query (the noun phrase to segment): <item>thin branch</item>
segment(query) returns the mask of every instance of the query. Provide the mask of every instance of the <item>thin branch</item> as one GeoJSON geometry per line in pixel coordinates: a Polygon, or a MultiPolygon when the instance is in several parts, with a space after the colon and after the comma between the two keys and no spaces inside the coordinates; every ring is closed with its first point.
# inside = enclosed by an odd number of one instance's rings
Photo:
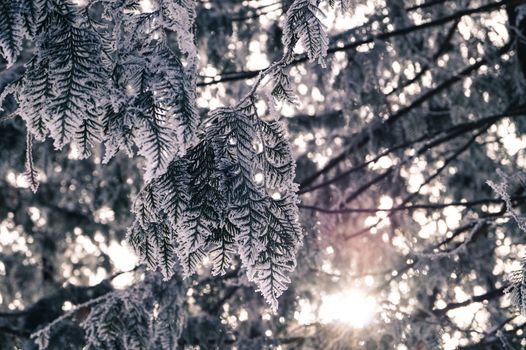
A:
{"type": "Polygon", "coordinates": [[[438,131],[424,135],[416,139],[411,140],[392,147],[382,152],[369,161],[362,163],[343,172],[337,175],[332,178],[313,186],[301,190],[297,193],[301,194],[313,191],[327,186],[334,183],[363,168],[378,161],[379,159],[396,151],[437,136],[437,135],[463,131],[464,132],[468,132],[476,129],[488,123],[493,123],[501,119],[506,118],[523,117],[526,113],[526,106],[521,106],[504,113],[482,118],[478,120],[463,123],[452,126],[447,129],[438,131]]]}
{"type": "Polygon", "coordinates": [[[493,55],[489,55],[479,60],[475,63],[466,67],[458,73],[452,76],[438,85],[434,88],[426,92],[421,95],[409,105],[399,110],[399,111],[383,120],[372,124],[370,128],[364,128],[361,133],[356,134],[354,141],[339,155],[329,161],[324,167],[302,181],[300,185],[300,190],[304,189],[314,183],[318,178],[332,169],[341,162],[347,158],[349,154],[365,146],[371,140],[371,135],[386,127],[389,127],[399,119],[422,105],[433,97],[446,90],[456,83],[461,81],[484,65],[489,63],[494,56],[500,57],[506,53],[511,49],[511,43],[509,43],[499,49],[493,55]]]}
{"type": "MultiPolygon", "coordinates": [[[[452,155],[445,159],[443,165],[439,168],[421,184],[417,190],[409,195],[404,199],[400,205],[401,206],[406,204],[419,194],[423,187],[427,185],[446,169],[448,168],[450,163],[457,159],[462,153],[469,149],[476,139],[490,127],[488,124],[484,129],[478,132],[472,137],[461,147],[455,151],[452,155]]],[[[386,219],[391,217],[396,211],[391,212],[383,218],[379,218],[377,222],[354,233],[345,236],[344,239],[347,240],[357,237],[367,232],[376,227],[386,219]]]]}
{"type": "MultiPolygon", "coordinates": [[[[448,51],[448,47],[457,29],[461,19],[456,19],[454,23],[449,30],[444,40],[436,52],[432,55],[432,61],[435,61],[441,56],[448,51]]],[[[421,69],[413,78],[406,81],[402,85],[398,86],[388,93],[386,96],[390,96],[399,91],[404,89],[422,78],[431,68],[431,64],[425,64],[421,69]]]]}
{"type": "Polygon", "coordinates": [[[433,260],[441,258],[450,257],[461,252],[479,233],[484,231],[487,227],[487,222],[482,219],[477,221],[474,228],[470,230],[467,236],[464,241],[460,243],[455,247],[451,249],[443,250],[436,252],[412,252],[418,257],[423,258],[427,258],[433,260]]]}
{"type": "MultiPolygon", "coordinates": [[[[330,47],[326,54],[333,54],[337,52],[346,51],[357,48],[362,45],[372,43],[376,41],[383,41],[398,36],[403,35],[445,24],[449,22],[454,21],[463,17],[479,13],[489,12],[497,10],[508,3],[513,0],[504,0],[484,5],[476,8],[461,10],[451,15],[417,25],[412,26],[370,36],[366,38],[349,43],[345,45],[330,47]]],[[[219,76],[220,78],[209,81],[196,83],[198,87],[213,85],[226,82],[253,78],[259,75],[264,70],[255,70],[251,71],[247,71],[243,73],[225,77],[219,76]]],[[[309,58],[305,55],[298,55],[289,65],[294,65],[307,62],[309,58]]]]}
{"type": "MultiPolygon", "coordinates": [[[[432,210],[438,210],[450,207],[461,207],[470,208],[475,206],[479,206],[487,204],[506,204],[502,199],[487,198],[483,199],[468,201],[455,201],[447,203],[438,203],[416,204],[403,206],[399,206],[392,208],[351,208],[331,209],[308,205],[304,205],[300,204],[299,207],[306,210],[310,210],[330,214],[366,213],[388,212],[405,211],[410,211],[419,209],[432,210]]],[[[517,200],[526,199],[526,196],[517,196],[512,199],[517,200]]]]}
{"type": "Polygon", "coordinates": [[[260,6],[256,8],[252,9],[251,9],[247,12],[252,13],[252,14],[241,16],[243,15],[232,16],[230,20],[234,22],[240,22],[244,21],[258,18],[277,11],[283,11],[283,5],[280,0],[272,3],[260,6]],[[262,11],[263,9],[275,6],[276,6],[279,5],[278,7],[266,11],[262,11]]]}
{"type": "Polygon", "coordinates": [[[449,311],[470,305],[471,304],[490,300],[499,298],[503,296],[508,285],[505,285],[501,287],[480,295],[473,296],[461,302],[455,302],[447,304],[444,308],[436,309],[432,310],[433,314],[437,316],[441,316],[446,314],[449,311]]]}

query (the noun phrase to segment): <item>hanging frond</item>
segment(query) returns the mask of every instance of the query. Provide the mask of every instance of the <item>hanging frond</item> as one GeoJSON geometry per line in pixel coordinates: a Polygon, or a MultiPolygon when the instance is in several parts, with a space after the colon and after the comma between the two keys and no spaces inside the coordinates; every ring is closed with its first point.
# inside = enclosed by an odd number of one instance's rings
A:
{"type": "MultiPolygon", "coordinates": [[[[36,36],[37,35],[45,34],[54,21],[54,13],[56,8],[56,4],[51,0],[30,0],[33,6],[27,6],[30,10],[30,16],[34,19],[32,19],[35,32],[36,36]]],[[[64,5],[68,6],[69,1],[63,1],[64,5]]]]}
{"type": "Polygon", "coordinates": [[[289,8],[287,14],[283,38],[283,43],[289,54],[293,52],[294,48],[300,41],[307,54],[308,58],[312,62],[316,61],[324,66],[324,58],[327,54],[328,46],[328,38],[325,27],[318,17],[323,15],[322,11],[318,8],[319,1],[313,0],[295,0],[289,8]]]}
{"type": "Polygon", "coordinates": [[[298,104],[298,98],[294,93],[291,84],[289,75],[285,72],[285,68],[281,67],[275,70],[272,75],[273,82],[273,86],[271,94],[278,100],[283,100],[289,103],[294,104],[298,104]]]}
{"type": "Polygon", "coordinates": [[[9,66],[15,63],[22,49],[24,34],[24,16],[23,18],[24,8],[23,3],[19,1],[5,0],[0,0],[0,55],[5,58],[9,66]]]}
{"type": "Polygon", "coordinates": [[[273,309],[277,309],[279,296],[286,290],[290,280],[288,276],[295,266],[296,262],[296,253],[303,239],[297,211],[297,200],[295,195],[289,193],[278,199],[272,199],[267,211],[268,224],[262,236],[262,241],[266,245],[257,258],[257,270],[254,279],[262,294],[273,309]]]}
{"type": "Polygon", "coordinates": [[[149,181],[165,171],[169,163],[174,157],[176,150],[172,142],[173,129],[167,119],[166,108],[156,100],[152,91],[147,91],[140,95],[137,102],[137,106],[138,112],[134,115],[137,122],[138,129],[136,135],[135,142],[139,150],[139,154],[143,155],[147,160],[146,165],[145,180],[149,181]]]}
{"type": "Polygon", "coordinates": [[[239,228],[230,221],[228,217],[225,217],[221,227],[215,230],[209,239],[211,260],[212,264],[212,275],[223,275],[231,268],[232,258],[235,253],[236,243],[235,239],[240,234],[239,228]]]}
{"type": "Polygon", "coordinates": [[[47,126],[51,118],[49,108],[49,103],[52,97],[52,89],[51,80],[49,74],[48,61],[39,61],[35,57],[30,63],[23,79],[23,84],[18,95],[19,113],[26,123],[27,128],[34,136],[36,140],[43,141],[48,134],[48,130],[47,126]]]}
{"type": "Polygon", "coordinates": [[[24,176],[29,185],[30,188],[35,194],[37,190],[39,185],[38,172],[35,168],[33,162],[33,141],[31,133],[27,131],[26,142],[26,156],[25,169],[24,176]]]}
{"type": "Polygon", "coordinates": [[[188,188],[189,197],[187,207],[181,228],[178,234],[178,240],[180,245],[179,254],[179,258],[185,275],[189,275],[193,273],[199,265],[206,253],[207,247],[207,243],[213,234],[221,225],[224,202],[219,186],[220,182],[220,174],[217,172],[214,152],[208,140],[203,140],[187,153],[188,167],[188,173],[190,177],[188,188]]]}
{"type": "Polygon", "coordinates": [[[262,172],[264,175],[265,186],[270,189],[283,190],[290,188],[295,176],[294,163],[292,156],[292,151],[288,139],[288,135],[282,121],[274,120],[268,122],[258,119],[257,123],[261,131],[262,150],[258,155],[258,161],[262,166],[262,172]]]}
{"type": "Polygon", "coordinates": [[[136,219],[128,230],[126,239],[139,257],[141,262],[146,264],[150,269],[155,270],[157,269],[157,251],[152,238],[152,232],[155,228],[156,223],[141,224],[140,220],[136,219]]]}
{"type": "Polygon", "coordinates": [[[75,10],[65,2],[56,8],[53,23],[50,27],[47,36],[50,44],[45,53],[45,57],[49,62],[49,75],[51,79],[53,95],[50,101],[50,118],[48,122],[48,126],[56,148],[60,149],[76,137],[77,131],[87,138],[91,136],[82,132],[81,127],[86,123],[92,125],[99,123],[89,111],[95,108],[93,102],[102,98],[102,94],[96,94],[101,79],[100,46],[94,34],[90,33],[84,25],[76,25],[75,20],[75,10]]]}
{"type": "Polygon", "coordinates": [[[136,217],[142,225],[153,222],[159,222],[161,218],[161,200],[160,194],[156,190],[154,181],[146,184],[140,192],[135,200],[132,210],[136,215],[136,217]]]}
{"type": "Polygon", "coordinates": [[[152,87],[156,94],[156,99],[164,106],[166,106],[166,117],[167,121],[175,131],[174,134],[177,140],[178,149],[176,150],[179,155],[184,155],[187,149],[194,145],[196,141],[196,133],[199,122],[199,118],[195,104],[195,82],[191,76],[195,74],[187,74],[179,59],[166,47],[162,46],[157,49],[156,53],[158,56],[155,62],[156,78],[152,87]]]}
{"type": "Polygon", "coordinates": [[[118,106],[116,111],[111,105],[108,105],[102,119],[102,131],[105,149],[103,163],[108,163],[122,148],[131,158],[134,154],[133,148],[135,136],[134,132],[136,128],[134,125],[135,120],[131,117],[131,113],[127,113],[126,109],[122,106],[118,106]]]}
{"type": "Polygon", "coordinates": [[[187,55],[188,66],[192,67],[192,69],[195,69],[197,64],[197,49],[194,42],[194,36],[192,30],[196,14],[195,10],[196,2],[193,0],[180,0],[174,1],[162,2],[163,23],[163,27],[176,33],[178,42],[181,50],[183,52],[187,55]]]}
{"type": "Polygon", "coordinates": [[[111,350],[116,349],[145,350],[149,349],[149,333],[151,316],[144,299],[148,297],[148,291],[139,289],[146,289],[143,287],[137,287],[120,294],[116,293],[105,299],[99,304],[92,306],[88,316],[81,325],[85,331],[87,343],[84,350],[111,350]]]}
{"type": "Polygon", "coordinates": [[[24,29],[26,32],[26,37],[31,38],[37,35],[37,27],[38,13],[39,9],[38,8],[40,0],[20,0],[21,11],[23,18],[24,25],[24,29]]]}
{"type": "Polygon", "coordinates": [[[228,220],[227,233],[236,234],[236,241],[243,265],[247,270],[248,278],[255,281],[266,300],[276,309],[278,297],[283,292],[290,281],[287,276],[292,271],[295,261],[295,253],[302,241],[302,235],[298,220],[296,197],[292,192],[297,188],[293,183],[294,171],[290,147],[285,139],[286,135],[278,121],[265,122],[258,118],[254,104],[250,102],[237,109],[218,109],[211,116],[209,135],[214,141],[214,149],[220,169],[224,175],[224,188],[228,205],[228,220]],[[263,150],[258,153],[259,146],[263,150]],[[274,199],[279,194],[280,199],[274,199]]]}
{"type": "Polygon", "coordinates": [[[165,214],[164,210],[167,200],[173,199],[176,194],[168,193],[169,187],[162,190],[157,189],[159,185],[156,181],[152,181],[145,186],[138,195],[135,201],[133,210],[135,214],[135,220],[128,232],[128,240],[136,252],[151,270],[159,270],[167,280],[175,273],[174,266],[177,260],[176,255],[175,234],[174,229],[165,219],[165,214]],[[164,198],[168,196],[170,199],[164,198]]]}
{"type": "Polygon", "coordinates": [[[161,199],[161,206],[163,211],[173,228],[177,229],[183,222],[183,217],[185,213],[188,202],[188,196],[189,176],[187,168],[188,166],[186,159],[177,159],[170,164],[166,172],[155,181],[156,189],[161,199]]]}
{"type": "Polygon", "coordinates": [[[217,109],[211,116],[211,126],[209,132],[214,141],[214,151],[218,159],[219,169],[224,173],[224,181],[223,186],[225,190],[229,209],[228,218],[240,230],[237,240],[242,260],[248,271],[250,277],[253,273],[252,269],[258,254],[263,249],[259,237],[266,224],[264,213],[266,209],[267,203],[264,192],[256,183],[256,174],[254,170],[256,151],[254,147],[257,135],[254,123],[253,115],[247,114],[241,110],[227,109],[217,109]]]}
{"type": "Polygon", "coordinates": [[[152,223],[150,226],[151,233],[149,238],[152,239],[156,249],[155,251],[157,267],[166,280],[172,277],[175,272],[174,266],[176,265],[177,260],[174,230],[170,226],[165,223],[152,223]]]}
{"type": "Polygon", "coordinates": [[[79,151],[79,159],[83,159],[88,158],[91,154],[91,149],[97,144],[101,142],[102,126],[98,119],[99,114],[100,116],[100,111],[96,109],[94,101],[91,101],[90,105],[95,106],[91,109],[86,111],[87,115],[82,121],[78,129],[75,134],[75,142],[78,147],[79,151]]]}

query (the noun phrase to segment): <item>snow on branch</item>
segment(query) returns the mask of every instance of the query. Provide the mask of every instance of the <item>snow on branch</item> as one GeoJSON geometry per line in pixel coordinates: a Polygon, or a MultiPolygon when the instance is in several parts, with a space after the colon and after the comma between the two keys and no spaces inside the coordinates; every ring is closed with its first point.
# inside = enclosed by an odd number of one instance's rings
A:
{"type": "MultiPolygon", "coordinates": [[[[518,184],[523,187],[526,185],[526,178],[524,173],[518,173],[511,176],[507,175],[501,170],[497,168],[497,173],[501,179],[500,183],[496,183],[491,181],[487,181],[488,185],[493,189],[495,193],[499,195],[506,204],[506,213],[512,217],[522,231],[526,232],[526,217],[514,206],[512,198],[512,186],[518,184]]],[[[512,304],[519,309],[521,315],[526,316],[526,258],[523,258],[521,265],[521,269],[512,273],[508,278],[511,284],[506,290],[510,297],[512,304]]]]}
{"type": "MultiPolygon", "coordinates": [[[[212,110],[202,123],[196,107],[196,80],[198,68],[198,50],[194,36],[197,2],[193,0],[153,0],[151,11],[141,11],[138,1],[89,1],[82,7],[72,0],[27,0],[16,2],[1,0],[0,5],[0,55],[12,65],[21,53],[23,38],[35,42],[34,50],[23,77],[9,88],[6,94],[13,94],[18,102],[17,114],[25,121],[28,131],[26,175],[34,191],[37,186],[36,171],[31,157],[33,140],[42,141],[50,136],[57,151],[71,145],[78,150],[79,158],[88,158],[96,145],[103,145],[105,163],[122,150],[132,157],[136,152],[145,159],[144,185],[137,197],[133,209],[135,219],[126,236],[143,262],[152,270],[159,270],[166,281],[172,278],[180,265],[185,276],[195,273],[205,257],[210,256],[213,274],[228,273],[234,255],[239,254],[244,268],[270,305],[276,309],[278,298],[286,289],[296,262],[296,253],[303,239],[298,217],[294,160],[285,124],[281,121],[275,106],[277,101],[297,102],[287,71],[295,47],[300,41],[310,60],[322,63],[328,48],[328,41],[318,0],[295,0],[286,14],[284,33],[285,52],[280,59],[261,72],[247,94],[234,105],[212,110]],[[256,107],[259,101],[267,105],[266,115],[260,116],[256,107]],[[167,37],[175,35],[176,46],[167,37]]],[[[145,321],[130,301],[124,302],[116,297],[104,303],[108,308],[134,314],[138,323],[145,321]]],[[[103,330],[92,328],[88,333],[97,334],[103,330]]],[[[135,339],[124,340],[134,345],[135,339]]]]}
{"type": "Polygon", "coordinates": [[[85,333],[85,350],[142,349],[154,349],[167,350],[175,348],[183,327],[184,316],[181,310],[183,301],[181,283],[180,279],[174,278],[167,282],[162,282],[154,275],[148,277],[143,281],[125,290],[110,292],[81,304],[77,305],[44,327],[30,335],[35,340],[40,350],[47,349],[53,333],[58,331],[62,323],[69,320],[79,323],[85,333]]]}
{"type": "Polygon", "coordinates": [[[319,0],[295,0],[287,12],[286,22],[284,30],[283,42],[289,56],[299,41],[305,50],[310,62],[316,61],[324,66],[324,58],[327,54],[328,46],[329,42],[325,27],[319,17],[323,16],[323,12],[318,8],[319,0]]]}

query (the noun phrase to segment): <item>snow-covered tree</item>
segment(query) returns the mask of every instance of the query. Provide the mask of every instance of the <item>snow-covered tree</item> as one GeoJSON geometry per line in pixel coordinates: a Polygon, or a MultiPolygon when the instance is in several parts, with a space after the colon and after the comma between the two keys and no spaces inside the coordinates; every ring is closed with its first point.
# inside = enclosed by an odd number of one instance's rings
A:
{"type": "Polygon", "coordinates": [[[0,0],[0,289],[0,348],[49,349],[265,349],[269,348],[346,349],[518,348],[524,346],[524,291],[524,188],[524,96],[526,60],[524,2],[513,0],[412,1],[355,0],[201,1],[189,0],[0,0]],[[501,297],[509,290],[511,299],[501,297]]]}

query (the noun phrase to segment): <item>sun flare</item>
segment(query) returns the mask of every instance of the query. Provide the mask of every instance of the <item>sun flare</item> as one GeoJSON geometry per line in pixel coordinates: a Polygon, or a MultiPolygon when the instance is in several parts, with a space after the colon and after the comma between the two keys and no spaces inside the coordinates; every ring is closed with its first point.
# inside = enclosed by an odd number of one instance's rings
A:
{"type": "Polygon", "coordinates": [[[307,325],[319,322],[324,324],[339,323],[347,325],[354,328],[365,328],[373,319],[377,310],[377,304],[374,298],[357,289],[349,289],[349,290],[334,294],[330,294],[322,297],[321,304],[316,308],[306,299],[301,299],[299,302],[300,309],[295,313],[294,317],[301,325],[307,325]]]}
{"type": "Polygon", "coordinates": [[[376,312],[377,305],[375,299],[359,290],[353,289],[339,293],[325,296],[322,301],[319,311],[319,319],[321,323],[342,323],[347,324],[355,328],[362,328],[368,325],[372,320],[376,312]]]}

